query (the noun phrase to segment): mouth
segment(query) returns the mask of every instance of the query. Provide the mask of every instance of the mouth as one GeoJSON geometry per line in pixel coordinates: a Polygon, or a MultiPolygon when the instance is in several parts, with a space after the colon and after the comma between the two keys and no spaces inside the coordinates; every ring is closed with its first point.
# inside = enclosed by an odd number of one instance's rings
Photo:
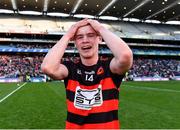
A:
{"type": "Polygon", "coordinates": [[[92,49],[91,48],[93,47],[91,46],[87,45],[89,46],[84,46],[80,48],[85,51],[92,49]]]}

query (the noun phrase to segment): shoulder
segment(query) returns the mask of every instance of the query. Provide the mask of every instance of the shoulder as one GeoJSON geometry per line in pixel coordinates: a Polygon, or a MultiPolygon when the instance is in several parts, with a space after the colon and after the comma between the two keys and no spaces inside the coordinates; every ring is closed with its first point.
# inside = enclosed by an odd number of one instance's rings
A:
{"type": "Polygon", "coordinates": [[[109,68],[110,64],[110,63],[112,59],[113,58],[105,58],[103,59],[99,59],[98,65],[101,66],[103,66],[105,69],[110,71],[110,66],[109,68]]]}
{"type": "Polygon", "coordinates": [[[68,71],[68,77],[66,78],[70,78],[78,76],[76,75],[77,71],[81,66],[79,65],[81,64],[80,59],[73,59],[75,58],[71,59],[67,61],[68,60],[64,61],[63,61],[62,65],[63,63],[66,67],[68,71]]]}
{"type": "Polygon", "coordinates": [[[107,78],[111,78],[115,85],[118,87],[120,86],[120,82],[121,83],[124,76],[124,74],[118,74],[112,73],[112,72],[110,68],[110,64],[113,58],[109,58],[105,60],[100,60],[100,62],[99,62],[103,68],[104,72],[105,75],[103,75],[107,78]]]}
{"type": "Polygon", "coordinates": [[[69,60],[65,60],[61,63],[63,64],[69,69],[79,64],[80,63],[80,59],[76,58],[74,58],[69,60]]]}

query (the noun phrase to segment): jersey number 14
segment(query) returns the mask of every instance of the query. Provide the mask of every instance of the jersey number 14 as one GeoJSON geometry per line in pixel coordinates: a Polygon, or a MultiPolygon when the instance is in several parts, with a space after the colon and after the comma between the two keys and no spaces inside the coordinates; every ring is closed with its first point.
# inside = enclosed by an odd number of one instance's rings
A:
{"type": "Polygon", "coordinates": [[[93,81],[94,79],[93,80],[93,75],[86,75],[85,78],[86,81],[93,81]]]}

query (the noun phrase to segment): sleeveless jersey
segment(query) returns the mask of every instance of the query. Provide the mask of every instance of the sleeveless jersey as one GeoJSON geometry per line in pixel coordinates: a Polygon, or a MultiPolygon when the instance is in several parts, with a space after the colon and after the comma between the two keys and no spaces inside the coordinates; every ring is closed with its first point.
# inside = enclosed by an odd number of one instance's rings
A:
{"type": "Polygon", "coordinates": [[[66,129],[89,129],[93,128],[98,129],[119,129],[120,127],[118,119],[119,87],[122,81],[123,75],[119,75],[113,74],[110,70],[109,64],[111,60],[103,61],[98,60],[98,64],[91,66],[86,66],[79,62],[75,63],[71,61],[64,62],[63,64],[67,67],[69,72],[68,77],[64,79],[66,89],[67,107],[67,112],[66,129]]]}

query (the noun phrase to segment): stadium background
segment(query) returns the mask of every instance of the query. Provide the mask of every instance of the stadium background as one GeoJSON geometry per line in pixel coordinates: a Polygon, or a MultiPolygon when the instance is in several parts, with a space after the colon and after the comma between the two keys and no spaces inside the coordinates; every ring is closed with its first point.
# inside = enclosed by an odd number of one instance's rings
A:
{"type": "MultiPolygon", "coordinates": [[[[173,128],[180,128],[180,95],[179,97],[180,89],[180,56],[180,28],[179,24],[180,12],[180,0],[0,0],[0,82],[5,82],[0,84],[0,129],[27,128],[49,128],[64,128],[66,115],[65,94],[63,83],[58,81],[54,81],[42,73],[40,68],[43,58],[48,51],[66,32],[71,25],[84,17],[99,20],[103,25],[123,39],[130,47],[133,51],[134,57],[134,63],[131,69],[127,74],[121,86],[120,101],[120,109],[119,116],[122,128],[142,128],[146,129],[151,128],[173,128]]],[[[76,60],[78,55],[73,43],[70,43],[67,49],[63,60],[76,60]]],[[[100,57],[105,60],[113,55],[103,42],[99,49],[100,57]]]]}

